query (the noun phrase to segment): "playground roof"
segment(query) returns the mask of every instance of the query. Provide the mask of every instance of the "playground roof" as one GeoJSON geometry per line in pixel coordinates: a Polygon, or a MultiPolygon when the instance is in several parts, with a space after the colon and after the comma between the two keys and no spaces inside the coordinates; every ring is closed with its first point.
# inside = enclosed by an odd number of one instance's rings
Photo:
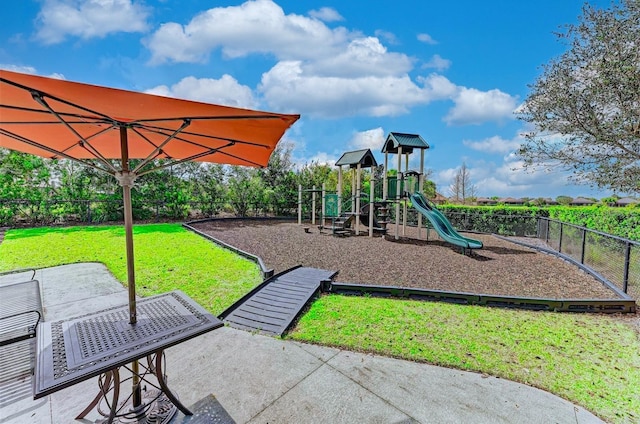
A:
{"type": "Polygon", "coordinates": [[[347,165],[351,168],[356,168],[358,164],[365,168],[377,166],[377,163],[370,149],[364,149],[362,150],[353,151],[349,152],[345,152],[336,163],[336,166],[342,166],[347,165]]]}
{"type": "Polygon", "coordinates": [[[428,149],[429,147],[428,143],[418,134],[410,134],[394,132],[390,132],[383,146],[382,151],[384,153],[398,153],[398,148],[402,147],[403,153],[413,153],[413,149],[428,149]]]}

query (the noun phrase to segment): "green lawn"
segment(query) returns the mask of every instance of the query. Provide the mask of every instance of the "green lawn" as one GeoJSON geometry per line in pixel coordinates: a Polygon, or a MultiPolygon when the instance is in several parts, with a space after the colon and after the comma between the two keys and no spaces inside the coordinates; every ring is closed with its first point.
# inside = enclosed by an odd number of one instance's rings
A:
{"type": "MultiPolygon", "coordinates": [[[[134,241],[136,281],[137,293],[144,296],[180,289],[214,314],[220,313],[261,281],[261,274],[256,264],[238,256],[183,228],[178,224],[134,225],[134,241]]],[[[127,282],[124,233],[123,226],[93,226],[91,227],[41,228],[8,231],[0,247],[0,271],[30,267],[40,268],[79,262],[103,262],[117,279],[123,282],[127,282]]]]}
{"type": "MultiPolygon", "coordinates": [[[[610,316],[519,311],[403,300],[329,295],[316,300],[288,337],[297,340],[425,362],[494,375],[542,388],[581,405],[610,422],[621,423],[640,423],[640,337],[630,326],[610,316]]],[[[179,288],[215,314],[219,313],[261,281],[259,270],[255,264],[220,248],[175,224],[134,226],[137,291],[144,296],[179,288]]],[[[120,281],[126,281],[126,263],[124,255],[124,230],[119,226],[83,227],[9,230],[0,246],[0,271],[18,268],[51,266],[68,263],[91,261],[103,262],[120,281]]]]}
{"type": "Polygon", "coordinates": [[[327,295],[316,301],[288,337],[296,340],[373,353],[484,373],[542,388],[581,405],[610,422],[629,423],[640,423],[640,337],[631,327],[609,316],[598,315],[534,312],[405,300],[327,295]]]}

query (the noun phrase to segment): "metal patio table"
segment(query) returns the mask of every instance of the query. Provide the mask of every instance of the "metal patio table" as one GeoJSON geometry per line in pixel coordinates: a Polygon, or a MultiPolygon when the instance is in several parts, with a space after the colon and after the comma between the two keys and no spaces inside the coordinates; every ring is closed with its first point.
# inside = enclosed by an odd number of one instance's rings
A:
{"type": "MultiPolygon", "coordinates": [[[[83,418],[104,400],[109,407],[107,422],[111,423],[118,416],[141,413],[163,395],[178,409],[186,415],[192,414],[168,388],[163,369],[164,349],[221,327],[223,323],[183,293],[178,290],[137,301],[138,319],[136,324],[129,324],[129,306],[124,305],[66,320],[44,322],[39,325],[37,335],[37,351],[35,375],[34,399],[38,399],[91,378],[98,376],[99,391],[95,398],[76,418],[83,418]],[[147,365],[138,375],[141,385],[144,381],[157,389],[154,399],[144,404],[136,411],[126,410],[120,399],[121,387],[120,368],[131,370],[126,364],[147,358],[147,365]],[[158,387],[148,378],[152,376],[157,380],[158,387]]],[[[107,415],[99,409],[100,414],[107,415]]]]}

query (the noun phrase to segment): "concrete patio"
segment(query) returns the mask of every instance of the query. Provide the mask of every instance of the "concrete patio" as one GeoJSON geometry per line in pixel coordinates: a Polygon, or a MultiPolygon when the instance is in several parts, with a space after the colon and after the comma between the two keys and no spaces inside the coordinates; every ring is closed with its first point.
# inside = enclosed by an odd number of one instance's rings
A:
{"type": "MultiPolygon", "coordinates": [[[[168,383],[187,407],[212,394],[237,423],[514,423],[598,423],[602,421],[584,409],[544,391],[498,378],[412,362],[271,338],[225,327],[170,348],[166,351],[168,383]]],[[[63,319],[127,303],[127,292],[102,264],[89,263],[63,266],[38,270],[35,277],[40,282],[46,321],[63,319]]],[[[97,392],[96,377],[36,401],[29,396],[0,408],[0,423],[71,423],[97,392]]],[[[93,411],[83,422],[92,422],[100,417],[93,411]]],[[[6,284],[9,278],[0,276],[0,284],[6,284]]]]}

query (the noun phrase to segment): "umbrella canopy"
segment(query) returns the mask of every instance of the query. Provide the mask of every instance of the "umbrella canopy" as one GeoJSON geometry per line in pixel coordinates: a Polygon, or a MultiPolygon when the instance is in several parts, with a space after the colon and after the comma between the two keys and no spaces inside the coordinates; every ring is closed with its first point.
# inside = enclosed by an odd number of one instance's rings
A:
{"type": "Polygon", "coordinates": [[[284,115],[202,103],[42,77],[0,70],[0,146],[49,158],[96,159],[122,159],[120,129],[127,129],[129,159],[149,159],[194,160],[237,165],[266,166],[273,150],[287,128],[298,119],[300,115],[284,115]]]}
{"type": "Polygon", "coordinates": [[[136,321],[132,220],[130,189],[137,177],[159,168],[153,164],[155,159],[165,159],[163,167],[190,160],[249,166],[266,166],[273,151],[286,130],[298,119],[299,115],[278,114],[189,101],[0,70],[0,147],[55,159],[62,158],[75,160],[113,175],[122,185],[127,254],[130,320],[133,325],[136,321]],[[130,169],[129,159],[140,159],[135,168],[130,169]]]}

